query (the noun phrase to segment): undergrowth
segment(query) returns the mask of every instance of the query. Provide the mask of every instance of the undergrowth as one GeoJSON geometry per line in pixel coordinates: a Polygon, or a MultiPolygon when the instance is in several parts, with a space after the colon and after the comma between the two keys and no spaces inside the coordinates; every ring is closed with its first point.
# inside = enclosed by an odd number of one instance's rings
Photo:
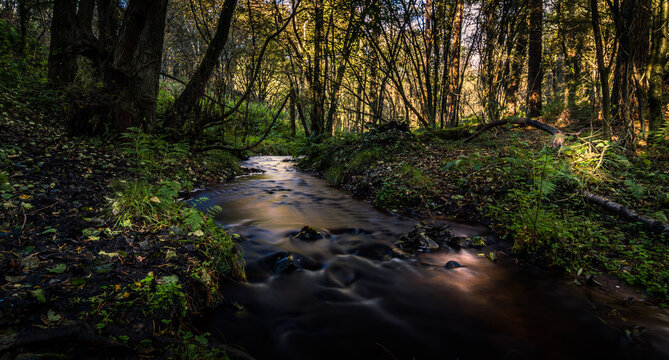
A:
{"type": "Polygon", "coordinates": [[[319,144],[308,144],[300,151],[307,157],[299,164],[320,173],[331,183],[351,190],[358,195],[373,199],[376,205],[393,210],[435,209],[471,217],[471,208],[487,219],[495,230],[513,241],[513,250],[516,255],[536,264],[580,275],[608,273],[644,290],[661,301],[669,301],[669,246],[666,237],[644,231],[640,224],[629,223],[590,205],[579,193],[585,189],[608,197],[649,216],[666,222],[669,200],[669,176],[666,162],[653,147],[635,156],[630,156],[629,151],[612,142],[601,140],[596,133],[574,139],[560,149],[537,145],[550,142],[542,136],[539,142],[521,132],[508,130],[495,141],[481,141],[476,144],[463,144],[460,140],[469,134],[468,128],[417,135],[398,131],[377,132],[373,129],[361,136],[348,136],[327,139],[319,144]]]}

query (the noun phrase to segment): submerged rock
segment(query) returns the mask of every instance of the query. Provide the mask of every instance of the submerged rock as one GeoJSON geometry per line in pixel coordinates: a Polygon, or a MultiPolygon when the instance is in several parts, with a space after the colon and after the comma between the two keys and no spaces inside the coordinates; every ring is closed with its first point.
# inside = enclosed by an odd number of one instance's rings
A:
{"type": "Polygon", "coordinates": [[[482,247],[486,246],[486,238],[481,236],[476,236],[472,237],[453,237],[448,241],[449,245],[461,248],[469,248],[482,247]]]}
{"type": "Polygon", "coordinates": [[[457,262],[453,260],[450,260],[443,266],[447,269],[453,269],[463,267],[462,265],[457,262]]]}
{"type": "Polygon", "coordinates": [[[396,254],[391,247],[384,244],[374,243],[370,244],[365,244],[352,250],[351,254],[370,259],[377,260],[389,260],[396,254]]]}
{"type": "Polygon", "coordinates": [[[318,261],[302,255],[283,252],[279,252],[270,255],[260,260],[260,262],[265,264],[276,274],[286,274],[300,269],[313,270],[319,270],[322,266],[318,261]]]}
{"type": "Polygon", "coordinates": [[[291,255],[282,258],[276,262],[273,266],[273,272],[277,274],[282,274],[291,272],[300,268],[297,263],[296,259],[291,255]]]}

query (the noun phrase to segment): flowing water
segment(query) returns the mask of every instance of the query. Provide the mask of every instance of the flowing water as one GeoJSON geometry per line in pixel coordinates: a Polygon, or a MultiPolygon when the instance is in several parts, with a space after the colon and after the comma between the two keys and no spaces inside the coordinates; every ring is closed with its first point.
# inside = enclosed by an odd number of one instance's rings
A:
{"type": "MultiPolygon", "coordinates": [[[[226,299],[239,305],[235,311],[228,306],[209,313],[200,326],[225,343],[234,344],[258,359],[568,359],[581,358],[624,359],[668,358],[669,316],[663,310],[638,310],[648,329],[641,344],[610,328],[593,314],[586,298],[572,295],[570,287],[541,274],[513,265],[499,265],[469,250],[441,250],[406,260],[388,257],[388,249],[401,235],[414,229],[412,221],[380,212],[368,203],[356,200],[313,176],[296,171],[287,157],[253,157],[243,165],[265,171],[210,188],[197,196],[209,198],[199,204],[202,209],[217,204],[223,209],[216,219],[232,231],[241,234],[248,279],[247,283],[228,282],[222,287],[226,299]],[[315,240],[302,240],[294,236],[305,224],[323,230],[325,237],[315,240]],[[446,269],[444,265],[450,259],[462,264],[462,268],[446,269]]],[[[485,227],[453,223],[454,235],[471,236],[488,234],[485,227]]]]}

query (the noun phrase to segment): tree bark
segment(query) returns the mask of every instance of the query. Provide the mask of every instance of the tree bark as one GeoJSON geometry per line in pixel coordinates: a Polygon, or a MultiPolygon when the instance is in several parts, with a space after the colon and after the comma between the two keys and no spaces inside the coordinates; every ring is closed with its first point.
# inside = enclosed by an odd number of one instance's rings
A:
{"type": "Polygon", "coordinates": [[[290,93],[289,113],[290,123],[290,133],[292,138],[295,138],[296,134],[296,95],[294,90],[291,86],[290,93]]]}
{"type": "Polygon", "coordinates": [[[156,115],[155,111],[159,85],[159,77],[161,68],[167,6],[167,0],[146,0],[132,2],[126,11],[126,18],[118,41],[112,56],[112,66],[106,69],[105,76],[105,82],[113,100],[112,111],[117,130],[124,131],[130,127],[141,127],[150,132],[155,126],[156,115]]]}
{"type": "Polygon", "coordinates": [[[582,193],[585,198],[590,202],[599,206],[614,214],[631,221],[643,224],[646,228],[664,235],[669,235],[669,224],[663,222],[658,220],[647,217],[612,201],[606,198],[592,193],[586,190],[585,189],[582,193]]]}
{"type": "Polygon", "coordinates": [[[448,109],[449,126],[454,127],[458,125],[457,102],[459,101],[460,91],[459,80],[460,76],[459,72],[460,64],[461,39],[463,16],[463,0],[457,0],[456,4],[456,8],[453,21],[452,36],[449,70],[448,109]]]}
{"type": "Polygon", "coordinates": [[[609,74],[609,69],[605,66],[604,59],[603,46],[600,27],[598,0],[590,0],[591,20],[595,41],[596,59],[601,87],[601,106],[603,121],[603,130],[605,139],[609,139],[611,135],[610,126],[610,93],[608,80],[609,74]]]}
{"type": "Polygon", "coordinates": [[[518,91],[520,87],[523,66],[528,48],[527,20],[526,15],[518,23],[518,38],[515,43],[511,55],[509,67],[509,78],[506,84],[506,99],[512,110],[512,114],[515,116],[518,110],[518,91]]]}
{"type": "Polygon", "coordinates": [[[664,68],[667,61],[668,30],[669,12],[669,0],[656,0],[653,5],[654,9],[652,36],[652,52],[648,70],[649,78],[649,88],[648,99],[649,111],[648,115],[649,123],[649,141],[654,141],[654,135],[663,125],[663,102],[662,80],[664,76],[664,68]]]}
{"type": "Polygon", "coordinates": [[[527,103],[527,114],[529,118],[540,116],[542,108],[542,89],[541,89],[543,77],[542,64],[542,36],[543,14],[543,7],[542,0],[530,0],[529,46],[528,51],[528,80],[527,103]]]}
{"type": "Polygon", "coordinates": [[[60,87],[73,82],[77,72],[76,57],[68,53],[68,47],[76,42],[77,28],[76,11],[75,2],[72,0],[54,0],[53,11],[51,26],[51,32],[50,49],[48,61],[48,72],[47,77],[52,86],[60,87]]]}
{"type": "Polygon", "coordinates": [[[312,136],[318,136],[324,132],[323,116],[324,100],[324,87],[321,78],[322,46],[322,42],[324,21],[323,8],[324,5],[322,0],[315,0],[314,21],[315,25],[314,32],[313,67],[313,78],[311,83],[312,87],[312,99],[310,119],[312,136]]]}

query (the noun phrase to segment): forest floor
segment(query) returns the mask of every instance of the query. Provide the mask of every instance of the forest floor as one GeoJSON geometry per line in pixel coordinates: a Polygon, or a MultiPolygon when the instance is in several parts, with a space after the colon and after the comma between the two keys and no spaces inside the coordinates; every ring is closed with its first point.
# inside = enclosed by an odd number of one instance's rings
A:
{"type": "Polygon", "coordinates": [[[207,214],[199,212],[177,197],[186,197],[192,188],[225,181],[241,171],[234,160],[183,159],[174,153],[160,152],[161,141],[137,135],[131,142],[130,150],[103,144],[100,140],[71,138],[56,126],[47,123],[45,116],[25,108],[11,110],[6,106],[0,124],[0,341],[0,354],[57,357],[64,354],[78,358],[182,356],[196,358],[223,352],[222,347],[209,345],[206,334],[191,333],[190,320],[202,310],[223,300],[216,284],[221,276],[244,278],[243,267],[232,237],[218,228],[207,214]],[[152,154],[163,154],[159,159],[151,158],[152,154]]]}
{"type": "MultiPolygon", "coordinates": [[[[498,128],[467,144],[461,140],[471,133],[466,129],[454,129],[416,135],[399,126],[390,124],[359,136],[325,140],[322,144],[306,146],[300,166],[318,173],[329,181],[389,211],[426,221],[436,217],[486,224],[513,243],[510,254],[519,262],[571,277],[577,286],[588,284],[602,287],[625,301],[644,301],[666,307],[669,300],[669,239],[607,212],[585,201],[579,190],[585,189],[608,198],[643,214],[666,222],[669,205],[669,158],[661,149],[632,154],[607,142],[583,135],[569,139],[563,148],[550,148],[551,136],[533,129],[498,128]]],[[[493,260],[505,253],[485,254],[493,260]]]]}

